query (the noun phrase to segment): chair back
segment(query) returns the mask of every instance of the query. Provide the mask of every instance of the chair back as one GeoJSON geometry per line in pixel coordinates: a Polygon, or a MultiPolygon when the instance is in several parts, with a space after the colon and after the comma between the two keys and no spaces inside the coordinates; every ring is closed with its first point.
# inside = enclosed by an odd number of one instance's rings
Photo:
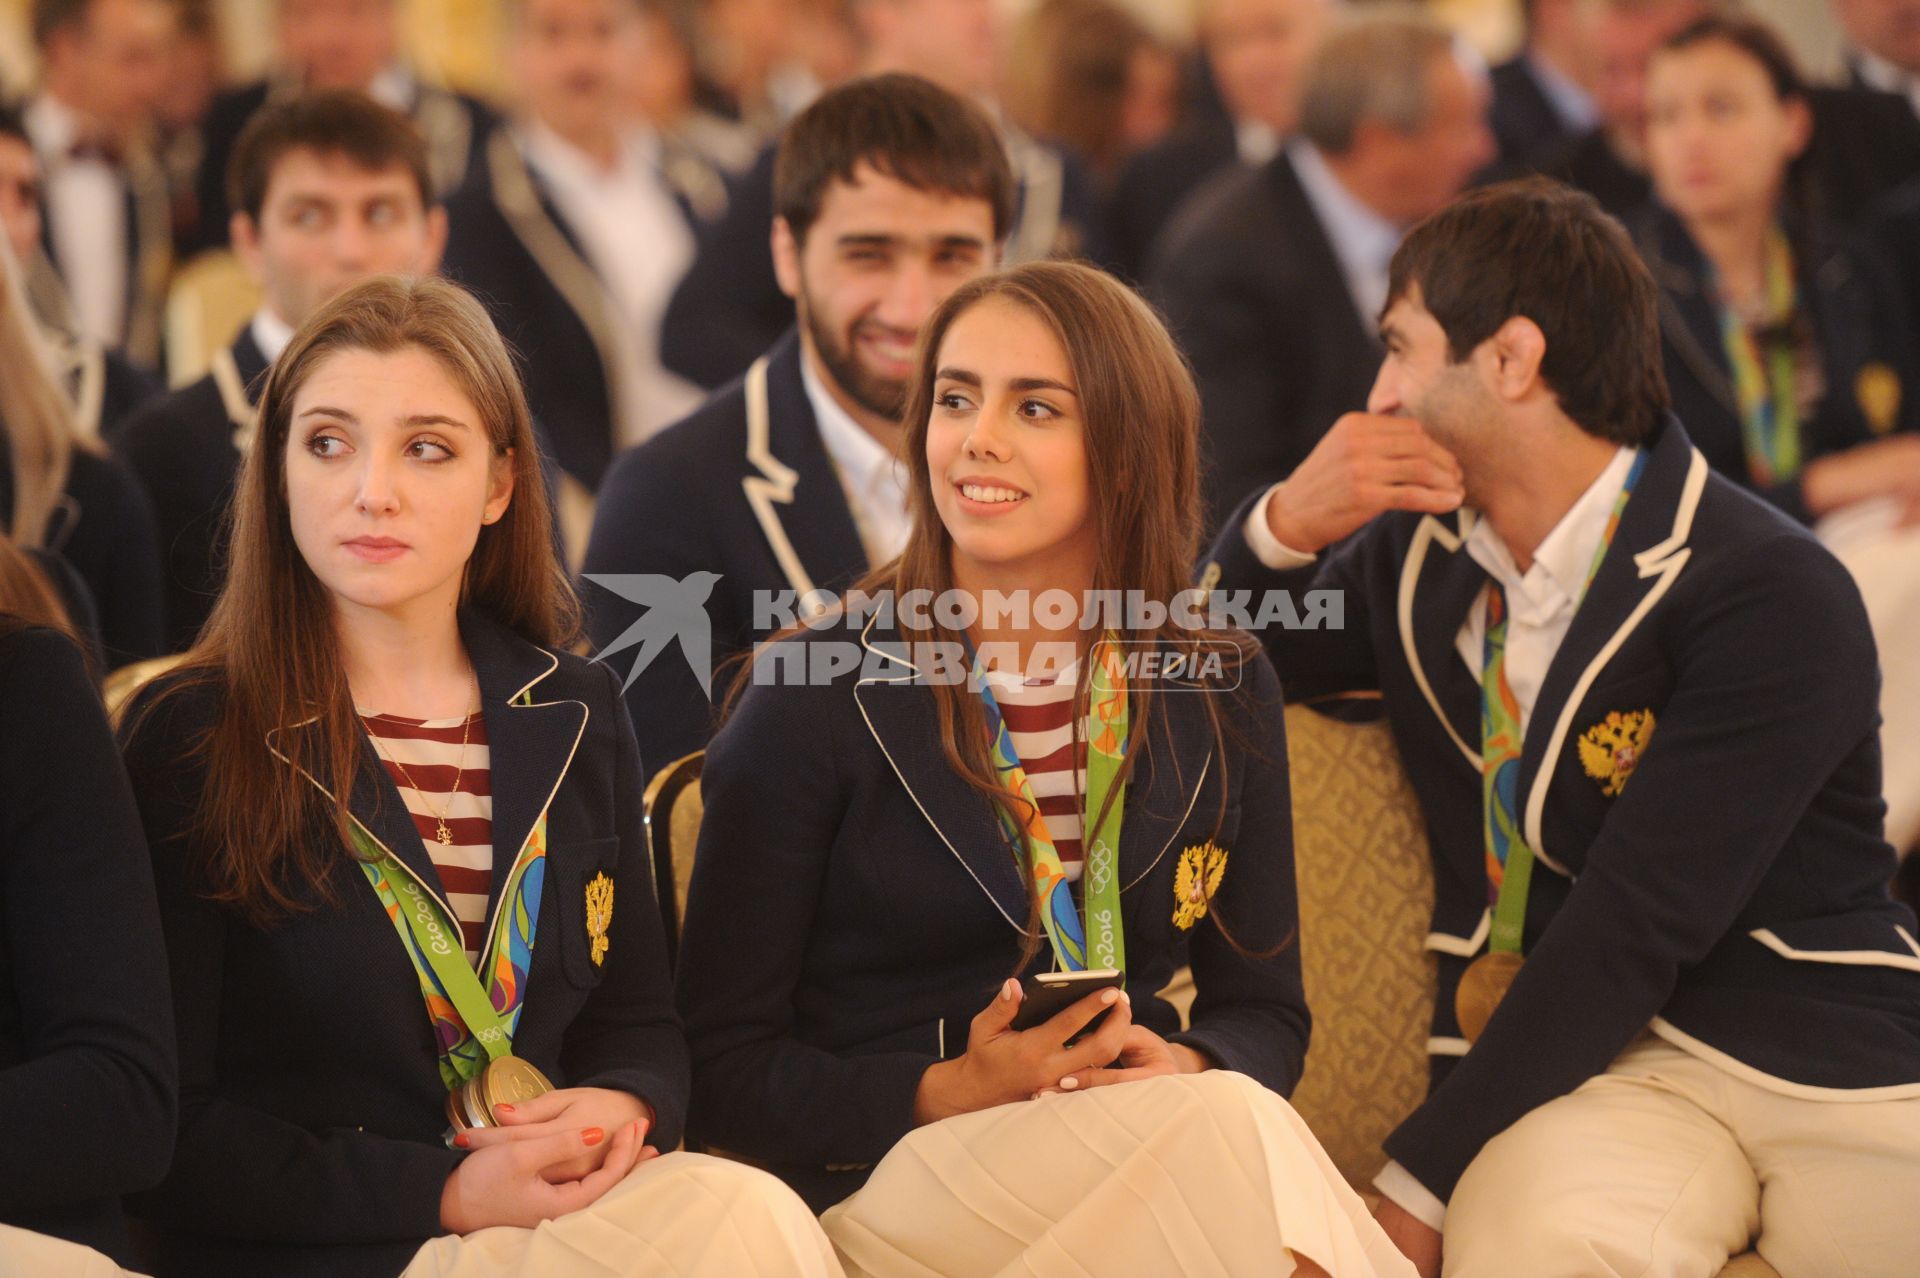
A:
{"type": "Polygon", "coordinates": [[[1433,876],[1422,814],[1385,722],[1341,722],[1302,705],[1285,710],[1291,775],[1303,978],[1313,1021],[1309,1052],[1293,1103],[1351,1184],[1364,1188],[1387,1160],[1381,1142],[1425,1098],[1428,1088],[1427,1045],[1437,979],[1434,958],[1424,949],[1433,903],[1433,876]]]}
{"type": "Polygon", "coordinates": [[[669,764],[654,775],[643,794],[643,821],[670,963],[677,960],[678,944],[703,811],[700,781],[704,752],[693,752],[669,764]]]}
{"type": "Polygon", "coordinates": [[[237,257],[227,250],[212,250],[198,255],[175,273],[167,295],[164,321],[168,385],[175,389],[191,383],[208,373],[214,353],[231,343],[260,305],[261,292],[237,257]]]}

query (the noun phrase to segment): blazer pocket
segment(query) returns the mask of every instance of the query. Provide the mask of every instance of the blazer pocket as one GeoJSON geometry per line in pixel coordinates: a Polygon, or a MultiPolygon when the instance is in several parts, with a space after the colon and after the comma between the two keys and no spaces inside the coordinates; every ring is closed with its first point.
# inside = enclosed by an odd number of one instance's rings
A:
{"type": "Polygon", "coordinates": [[[557,925],[563,971],[569,983],[582,990],[596,986],[612,948],[625,930],[618,925],[625,911],[653,908],[653,896],[648,883],[616,873],[620,848],[618,837],[574,841],[550,846],[547,855],[549,868],[547,892],[553,894],[556,907],[552,919],[557,925]]]}
{"type": "Polygon", "coordinates": [[[1750,930],[1749,937],[1788,960],[1851,966],[1880,966],[1920,972],[1920,942],[1904,928],[1881,919],[1852,915],[1840,915],[1801,920],[1750,930]]]}

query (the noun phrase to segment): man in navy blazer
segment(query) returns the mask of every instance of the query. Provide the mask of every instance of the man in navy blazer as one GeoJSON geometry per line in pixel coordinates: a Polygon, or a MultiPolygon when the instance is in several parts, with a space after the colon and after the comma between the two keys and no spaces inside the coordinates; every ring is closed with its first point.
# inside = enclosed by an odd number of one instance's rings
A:
{"type": "Polygon", "coordinates": [[[1430,1097],[1389,1136],[1380,1220],[1427,1275],[1458,1274],[1710,1273],[1751,1242],[1784,1274],[1909,1274],[1920,1229],[1920,948],[1913,914],[1887,895],[1895,860],[1882,835],[1875,648],[1858,594],[1843,567],[1800,527],[1714,473],[1667,410],[1654,283],[1623,232],[1590,198],[1537,180],[1480,191],[1414,229],[1395,257],[1381,334],[1387,353],[1365,414],[1348,414],[1290,477],[1245,502],[1216,546],[1206,577],[1218,588],[1342,589],[1347,632],[1271,630],[1263,637],[1292,699],[1377,688],[1426,818],[1437,880],[1431,948],[1440,961],[1430,1097]],[[1470,1046],[1461,1023],[1492,1007],[1470,1046]],[[1505,994],[1487,973],[1518,963],[1505,994]]]}
{"type": "MultiPolygon", "coordinates": [[[[787,597],[786,612],[798,619],[803,602],[840,591],[901,551],[907,526],[905,476],[894,456],[913,346],[926,317],[960,284],[993,267],[1012,219],[1013,181],[996,129],[980,109],[918,77],[890,75],[856,81],[824,96],[792,123],[780,147],[772,241],[781,285],[796,306],[798,325],[737,380],[680,423],[614,462],[601,493],[585,564],[590,635],[597,648],[609,648],[644,615],[636,603],[593,579],[604,575],[720,573],[707,607],[715,666],[781,628],[783,614],[755,608],[756,597],[787,597]]],[[[631,672],[627,693],[645,764],[652,771],[704,746],[716,718],[698,673],[671,651],[631,672]]]]}

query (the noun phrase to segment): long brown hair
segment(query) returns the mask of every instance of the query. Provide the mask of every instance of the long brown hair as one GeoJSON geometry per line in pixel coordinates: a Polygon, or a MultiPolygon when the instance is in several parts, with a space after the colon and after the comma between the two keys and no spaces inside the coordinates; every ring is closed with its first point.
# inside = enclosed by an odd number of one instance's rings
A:
{"type": "Polygon", "coordinates": [[[0,534],[0,614],[19,624],[45,626],[59,631],[85,649],[58,591],[38,565],[8,537],[0,534]]]}
{"type": "MultiPolygon", "coordinates": [[[[940,348],[949,329],[964,313],[989,300],[1011,301],[1039,318],[1060,342],[1073,375],[1084,429],[1097,549],[1093,590],[1127,592],[1167,605],[1192,588],[1201,535],[1198,489],[1200,403],[1191,370],[1157,314],[1124,284],[1092,267],[1064,262],[1037,262],[971,281],[952,294],[930,317],[920,340],[904,418],[903,455],[909,468],[912,528],[900,559],[877,570],[857,588],[871,593],[891,589],[897,601],[913,590],[952,590],[952,539],[936,508],[926,453],[940,348]]],[[[941,743],[949,766],[1008,816],[1025,842],[1025,803],[1002,784],[992,760],[981,705],[964,682],[933,681],[941,743]]],[[[1247,659],[1251,643],[1243,633],[1195,630],[1177,624],[1171,612],[1158,627],[1114,630],[1128,649],[1152,644],[1187,654],[1220,653],[1231,667],[1247,659]]],[[[1133,777],[1160,701],[1149,682],[1135,681],[1128,687],[1130,730],[1121,778],[1133,777]]],[[[911,630],[902,609],[902,637],[910,644],[963,642],[965,637],[928,615],[926,631],[911,630]]],[[[1090,693],[1090,662],[1081,662],[1074,715],[1076,746],[1090,693]]],[[[1225,728],[1214,695],[1202,695],[1218,753],[1225,752],[1225,728]]],[[[1030,914],[1021,968],[1037,953],[1043,936],[1036,910],[1030,914]]],[[[1226,786],[1220,785],[1216,824],[1224,813],[1226,786]]],[[[1090,814],[1094,829],[1106,813],[1090,814]]]]}
{"type": "Polygon", "coordinates": [[[554,548],[551,515],[525,395],[505,345],[481,306],[461,288],[438,279],[381,277],[349,289],[310,318],[271,368],[258,407],[258,429],[241,468],[234,502],[227,582],[180,676],[143,708],[143,715],[166,696],[195,684],[214,683],[223,695],[218,717],[197,748],[207,776],[195,819],[203,873],[211,898],[236,905],[255,923],[302,908],[304,886],[327,898],[328,875],[347,844],[347,812],[363,746],[336,640],[331,596],[306,563],[294,541],[288,509],[285,462],[294,398],[317,367],[336,353],[355,350],[383,354],[416,348],[432,356],[476,407],[496,456],[511,455],[514,497],[500,520],[481,528],[463,583],[462,604],[537,643],[556,648],[573,642],[580,628],[579,604],[554,548]],[[338,837],[331,842],[314,838],[319,819],[329,819],[338,837]],[[331,793],[330,803],[293,769],[306,772],[331,793]]]}

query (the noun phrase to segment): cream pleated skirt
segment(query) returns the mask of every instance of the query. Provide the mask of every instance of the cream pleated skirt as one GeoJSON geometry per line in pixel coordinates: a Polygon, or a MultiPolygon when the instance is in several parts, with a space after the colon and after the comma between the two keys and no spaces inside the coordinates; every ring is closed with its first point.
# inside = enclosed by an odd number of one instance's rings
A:
{"type": "Polygon", "coordinates": [[[122,1269],[106,1256],[92,1249],[59,1239],[5,1225],[0,1225],[0,1276],[28,1278],[139,1278],[122,1269]]]}
{"type": "Polygon", "coordinates": [[[1336,1278],[1412,1278],[1414,1270],[1385,1236],[1295,1112],[1282,1098],[1242,1075],[1219,1071],[1169,1076],[1016,1103],[931,1124],[906,1136],[877,1167],[867,1186],[821,1218],[848,1275],[859,1278],[1202,1278],[1283,1277],[1293,1270],[1292,1255],[1311,1259],[1336,1278]]]}
{"type": "Polygon", "coordinates": [[[837,1278],[841,1270],[816,1221],[801,1200],[776,1178],[746,1165],[691,1153],[672,1153],[644,1162],[592,1206],[529,1229],[502,1227],[430,1240],[415,1256],[402,1278],[837,1278]]]}

